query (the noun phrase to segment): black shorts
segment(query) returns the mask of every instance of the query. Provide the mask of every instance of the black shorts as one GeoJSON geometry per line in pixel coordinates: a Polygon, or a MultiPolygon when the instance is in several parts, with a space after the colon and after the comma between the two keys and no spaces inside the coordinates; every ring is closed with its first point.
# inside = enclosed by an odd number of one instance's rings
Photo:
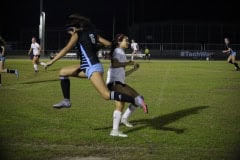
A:
{"type": "Polygon", "coordinates": [[[117,84],[122,85],[124,88],[126,85],[127,84],[123,84],[123,83],[119,81],[115,81],[115,82],[108,83],[107,86],[109,90],[113,90],[113,86],[115,86],[117,84]]]}
{"type": "Polygon", "coordinates": [[[33,54],[30,54],[29,56],[29,60],[30,58],[32,61],[33,57],[33,54]]]}
{"type": "Polygon", "coordinates": [[[117,81],[107,84],[108,89],[111,91],[115,91],[120,93],[123,94],[133,97],[139,96],[139,93],[131,87],[129,85],[125,84],[123,84],[123,83],[119,81],[117,81]]]}

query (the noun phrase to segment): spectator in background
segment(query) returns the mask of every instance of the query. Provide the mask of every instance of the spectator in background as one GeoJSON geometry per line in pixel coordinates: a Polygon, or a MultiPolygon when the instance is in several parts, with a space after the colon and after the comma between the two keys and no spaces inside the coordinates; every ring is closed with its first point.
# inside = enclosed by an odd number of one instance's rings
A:
{"type": "Polygon", "coordinates": [[[144,49],[145,56],[145,60],[148,60],[146,59],[150,60],[150,51],[146,45],[145,47],[145,51],[144,49]]]}
{"type": "Polygon", "coordinates": [[[17,77],[18,79],[19,73],[18,75],[18,70],[16,69],[10,69],[4,68],[5,59],[5,55],[6,47],[5,48],[6,44],[5,41],[0,35],[0,87],[2,83],[1,78],[1,73],[6,73],[15,74],[17,77]]]}
{"type": "Polygon", "coordinates": [[[138,42],[137,44],[133,38],[131,41],[131,48],[133,51],[132,50],[131,60],[133,61],[134,60],[134,56],[136,56],[137,52],[139,49],[138,42]]]}

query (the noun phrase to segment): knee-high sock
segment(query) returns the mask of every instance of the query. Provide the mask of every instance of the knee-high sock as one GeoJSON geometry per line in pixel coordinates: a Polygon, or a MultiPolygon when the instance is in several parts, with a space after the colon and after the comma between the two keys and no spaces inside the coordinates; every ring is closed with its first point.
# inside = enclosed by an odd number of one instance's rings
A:
{"type": "Polygon", "coordinates": [[[131,103],[124,113],[122,117],[122,119],[128,119],[132,114],[135,110],[137,108],[132,104],[131,103]]]}
{"type": "Polygon", "coordinates": [[[35,71],[39,70],[38,69],[37,64],[34,64],[33,66],[35,71]]]}
{"type": "Polygon", "coordinates": [[[234,62],[236,63],[233,63],[236,68],[239,69],[238,63],[234,62]]]}
{"type": "Polygon", "coordinates": [[[11,69],[7,69],[7,73],[15,73],[15,70],[11,69]]]}
{"type": "Polygon", "coordinates": [[[121,117],[121,112],[119,110],[115,110],[113,113],[113,130],[118,130],[119,129],[119,125],[121,117]]]}
{"type": "Polygon", "coordinates": [[[124,94],[118,93],[120,92],[111,91],[110,94],[110,98],[111,100],[115,100],[123,102],[127,102],[132,103],[134,104],[135,102],[134,97],[129,96],[124,94]]]}
{"type": "Polygon", "coordinates": [[[63,93],[64,99],[70,99],[70,81],[68,77],[60,76],[61,83],[62,93],[63,93]]]}

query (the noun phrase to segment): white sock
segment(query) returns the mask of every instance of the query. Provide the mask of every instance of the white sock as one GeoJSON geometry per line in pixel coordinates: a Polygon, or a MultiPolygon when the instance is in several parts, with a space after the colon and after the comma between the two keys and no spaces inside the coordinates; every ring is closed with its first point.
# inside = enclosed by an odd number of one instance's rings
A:
{"type": "Polygon", "coordinates": [[[128,119],[133,112],[135,111],[136,107],[133,105],[131,103],[124,113],[122,117],[122,119],[128,119]]]}
{"type": "Polygon", "coordinates": [[[119,129],[119,125],[121,117],[122,112],[118,111],[119,110],[114,110],[113,115],[113,130],[118,130],[119,129]]]}
{"type": "Polygon", "coordinates": [[[35,71],[39,70],[38,69],[37,64],[34,64],[33,66],[35,71]]]}

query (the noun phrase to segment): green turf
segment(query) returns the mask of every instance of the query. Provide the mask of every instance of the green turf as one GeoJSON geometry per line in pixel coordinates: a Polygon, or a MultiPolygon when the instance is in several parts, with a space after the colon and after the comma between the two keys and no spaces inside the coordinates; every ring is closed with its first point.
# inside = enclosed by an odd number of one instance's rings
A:
{"type": "MultiPolygon", "coordinates": [[[[2,74],[3,84],[0,88],[0,144],[1,158],[14,160],[59,159],[66,157],[103,157],[116,160],[145,160],[149,159],[164,160],[185,159],[230,160],[240,158],[239,150],[240,146],[240,72],[234,71],[233,66],[222,61],[150,61],[138,60],[140,64],[140,69],[125,79],[127,83],[143,95],[149,107],[149,114],[144,114],[142,109],[137,109],[129,121],[135,125],[132,129],[121,125],[120,129],[130,137],[126,138],[118,138],[109,136],[112,125],[112,113],[114,109],[114,102],[103,100],[87,79],[71,78],[71,92],[72,108],[58,110],[51,108],[52,104],[60,101],[62,97],[58,76],[59,68],[80,63],[74,60],[60,60],[46,71],[41,68],[38,74],[34,73],[30,60],[13,60],[7,59],[6,68],[18,68],[20,75],[19,79],[10,74],[2,74]]],[[[110,61],[102,61],[106,72],[110,61]]]]}

